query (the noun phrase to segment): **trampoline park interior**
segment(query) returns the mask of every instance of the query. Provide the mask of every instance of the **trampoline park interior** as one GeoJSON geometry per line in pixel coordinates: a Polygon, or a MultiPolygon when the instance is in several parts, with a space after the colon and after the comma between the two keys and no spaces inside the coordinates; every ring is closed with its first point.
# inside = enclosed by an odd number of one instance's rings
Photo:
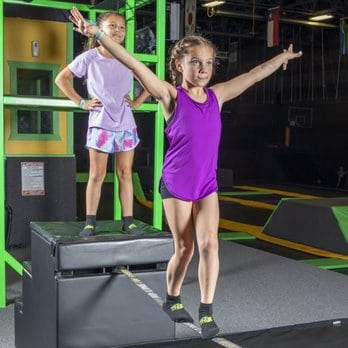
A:
{"type": "MultiPolygon", "coordinates": [[[[45,0],[1,0],[0,5],[0,54],[3,60],[0,70],[1,108],[0,218],[0,347],[5,348],[206,347],[329,347],[348,347],[348,122],[348,52],[341,51],[342,29],[348,42],[348,1],[270,1],[224,1],[216,7],[202,7],[210,1],[110,0],[51,1],[45,0]],[[172,239],[163,212],[161,199],[157,189],[167,143],[164,137],[165,124],[158,103],[151,97],[134,112],[141,143],[136,149],[133,169],[134,217],[146,232],[144,236],[132,237],[121,232],[121,212],[113,160],[110,156],[98,214],[96,236],[81,238],[79,234],[85,219],[85,191],[88,174],[88,155],[85,145],[88,115],[59,92],[53,81],[57,73],[83,50],[84,37],[73,31],[67,15],[73,5],[92,21],[99,13],[115,9],[127,18],[126,48],[164,79],[168,49],[173,42],[193,30],[211,39],[219,49],[217,70],[213,82],[221,81],[247,71],[280,52],[293,41],[295,51],[302,49],[304,57],[290,63],[286,71],[279,71],[224,106],[218,171],[220,216],[219,230],[221,266],[214,304],[214,317],[221,330],[217,337],[204,341],[200,338],[197,313],[198,304],[197,255],[193,258],[182,291],[183,302],[196,321],[193,325],[172,323],[161,309],[161,302],[166,293],[165,280],[166,265],[173,251],[172,239]],[[279,6],[279,46],[267,47],[267,15],[269,10],[279,6]],[[309,17],[329,12],[333,17],[317,23],[309,17]]],[[[74,87],[87,98],[84,82],[74,79],[74,87]]],[[[139,87],[135,81],[131,92],[137,94],[139,87]]]]}

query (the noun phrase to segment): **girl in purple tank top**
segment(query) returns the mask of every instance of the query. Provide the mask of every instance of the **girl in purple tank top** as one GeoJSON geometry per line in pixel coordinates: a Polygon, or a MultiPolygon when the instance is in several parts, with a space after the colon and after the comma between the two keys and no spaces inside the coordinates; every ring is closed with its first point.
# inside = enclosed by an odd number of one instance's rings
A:
{"type": "Polygon", "coordinates": [[[202,338],[209,339],[215,336],[219,330],[212,316],[212,305],[219,271],[218,238],[219,209],[218,204],[216,174],[218,149],[221,129],[220,112],[223,103],[237,97],[249,87],[270,75],[282,66],[285,70],[289,60],[300,57],[302,52],[294,53],[291,44],[287,50],[244,74],[222,83],[206,88],[214,71],[216,51],[210,41],[198,36],[186,37],[177,42],[171,51],[169,67],[174,86],[158,78],[149,68],[132,56],[120,45],[113,41],[97,27],[89,24],[76,9],[72,9],[72,20],[80,32],[88,36],[96,37],[105,48],[115,57],[131,69],[144,86],[161,104],[167,124],[166,133],[170,145],[165,157],[160,188],[167,220],[174,238],[175,251],[167,266],[167,297],[162,307],[172,320],[178,322],[193,322],[192,318],[185,310],[181,302],[180,293],[186,272],[194,252],[194,240],[196,238],[200,257],[198,269],[198,275],[200,287],[200,306],[198,312],[202,338]]]}

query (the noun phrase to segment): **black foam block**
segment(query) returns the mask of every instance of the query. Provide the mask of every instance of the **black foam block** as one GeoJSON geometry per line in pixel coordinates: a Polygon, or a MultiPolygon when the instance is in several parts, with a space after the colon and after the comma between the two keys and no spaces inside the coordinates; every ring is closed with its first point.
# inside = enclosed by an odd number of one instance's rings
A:
{"type": "Polygon", "coordinates": [[[145,235],[136,237],[122,233],[122,221],[98,221],[98,227],[96,236],[81,238],[78,232],[83,228],[84,222],[31,222],[32,238],[32,260],[24,265],[23,289],[22,300],[16,307],[15,339],[17,348],[39,348],[43,347],[58,348],[101,348],[174,339],[175,325],[171,322],[158,303],[128,277],[119,270],[121,265],[132,271],[134,276],[139,279],[157,294],[162,299],[166,294],[165,267],[173,251],[173,242],[170,234],[156,229],[139,221],[136,224],[145,231],[145,235]]]}

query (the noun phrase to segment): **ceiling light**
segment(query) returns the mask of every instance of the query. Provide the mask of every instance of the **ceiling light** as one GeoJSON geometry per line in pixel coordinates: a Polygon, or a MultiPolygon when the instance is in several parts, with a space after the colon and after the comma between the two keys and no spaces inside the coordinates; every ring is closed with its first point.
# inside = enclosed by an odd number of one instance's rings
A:
{"type": "Polygon", "coordinates": [[[227,1],[210,1],[208,2],[203,4],[200,6],[207,8],[213,8],[224,4],[227,1]]]}
{"type": "Polygon", "coordinates": [[[332,18],[334,18],[332,17],[334,16],[329,13],[320,13],[322,14],[317,14],[310,17],[309,16],[309,20],[314,21],[321,21],[326,20],[332,18]]]}

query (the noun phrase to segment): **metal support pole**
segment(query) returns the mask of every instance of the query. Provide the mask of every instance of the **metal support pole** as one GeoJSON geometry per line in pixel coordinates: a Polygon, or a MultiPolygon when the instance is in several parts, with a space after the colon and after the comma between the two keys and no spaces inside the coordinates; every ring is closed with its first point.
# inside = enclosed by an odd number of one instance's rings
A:
{"type": "MultiPolygon", "coordinates": [[[[164,119],[161,107],[158,103],[157,111],[155,114],[155,142],[154,165],[154,186],[153,193],[154,191],[153,226],[159,229],[162,229],[162,203],[160,195],[157,188],[158,188],[163,164],[163,153],[164,141],[163,137],[164,127],[164,119]]],[[[156,52],[158,59],[156,70],[157,76],[161,79],[165,79],[165,29],[166,25],[165,21],[166,5],[166,1],[156,1],[156,52]]]]}
{"type": "Polygon", "coordinates": [[[0,69],[0,186],[1,184],[0,191],[0,308],[4,308],[6,305],[6,276],[5,255],[6,251],[5,246],[5,236],[6,232],[5,227],[5,209],[4,184],[5,181],[4,176],[4,163],[5,159],[4,142],[4,101],[3,97],[4,93],[4,71],[3,67],[4,57],[4,41],[3,8],[3,0],[0,0],[0,62],[1,60],[0,69]]]}

